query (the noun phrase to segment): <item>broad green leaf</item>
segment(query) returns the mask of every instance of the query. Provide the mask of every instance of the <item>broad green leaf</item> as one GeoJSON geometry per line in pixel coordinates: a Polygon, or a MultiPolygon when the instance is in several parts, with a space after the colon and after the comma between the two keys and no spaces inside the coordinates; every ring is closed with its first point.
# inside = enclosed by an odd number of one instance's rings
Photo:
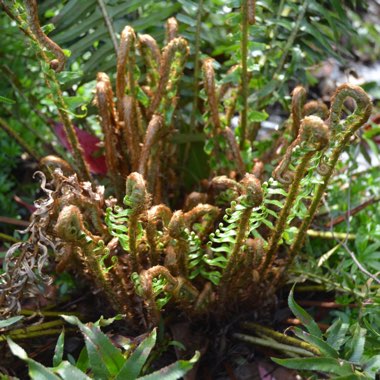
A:
{"type": "Polygon", "coordinates": [[[349,326],[348,324],[343,322],[341,319],[337,319],[328,329],[326,332],[327,338],[327,343],[333,347],[334,349],[339,350],[345,340],[346,334],[347,331],[349,326]]]}
{"type": "Polygon", "coordinates": [[[148,336],[148,337],[144,339],[127,360],[122,368],[114,380],[135,379],[139,375],[149,355],[155,344],[156,340],[157,332],[155,328],[148,336]]]}
{"type": "Polygon", "coordinates": [[[61,316],[69,323],[73,324],[79,327],[84,336],[89,359],[89,364],[93,371],[96,378],[105,378],[116,375],[119,372],[123,365],[125,360],[120,351],[114,346],[110,340],[98,327],[91,324],[84,325],[84,324],[80,322],[78,318],[73,316],[65,316],[61,316]]]}
{"type": "Polygon", "coordinates": [[[189,360],[180,360],[151,374],[138,378],[138,380],[176,380],[181,378],[188,372],[192,369],[194,365],[199,359],[200,353],[197,351],[193,357],[189,360]]]}
{"type": "Polygon", "coordinates": [[[351,365],[349,362],[337,359],[322,357],[317,357],[313,358],[307,358],[285,359],[271,358],[274,362],[287,368],[301,370],[318,371],[330,373],[342,376],[353,374],[353,370],[351,365]]]}
{"type": "Polygon", "coordinates": [[[53,366],[55,367],[59,365],[62,362],[64,349],[64,331],[62,331],[57,341],[53,358],[53,366]]]}
{"type": "Polygon", "coordinates": [[[294,290],[295,284],[289,293],[288,302],[289,307],[296,317],[299,319],[309,332],[310,334],[322,339],[322,333],[317,324],[310,315],[309,313],[296,303],[293,296],[294,292],[294,290]]]}
{"type": "Polygon", "coordinates": [[[88,354],[86,348],[87,347],[83,347],[77,360],[75,365],[76,365],[77,368],[84,372],[88,369],[89,365],[89,361],[88,354]]]}
{"type": "Polygon", "coordinates": [[[373,357],[368,361],[364,364],[363,368],[366,374],[367,373],[371,378],[375,378],[376,374],[379,373],[380,373],[380,355],[377,355],[373,357]]]}
{"type": "Polygon", "coordinates": [[[68,380],[90,380],[91,378],[86,375],[86,374],[76,367],[71,364],[67,361],[62,361],[58,367],[54,368],[54,372],[61,376],[63,379],[68,380]]]}
{"type": "Polygon", "coordinates": [[[306,332],[299,328],[295,327],[293,330],[298,337],[303,340],[315,346],[321,351],[322,355],[327,356],[325,357],[339,358],[339,355],[337,351],[330,345],[322,339],[314,336],[306,332]]]}
{"type": "Polygon", "coordinates": [[[27,360],[28,358],[28,356],[25,350],[20,346],[14,342],[13,341],[11,338],[7,337],[7,342],[12,353],[14,355],[18,357],[23,360],[27,360]]]}
{"type": "Polygon", "coordinates": [[[356,322],[354,329],[353,337],[351,342],[350,344],[352,353],[349,359],[350,362],[359,363],[362,357],[364,350],[364,348],[366,337],[365,337],[367,330],[363,328],[357,323],[356,322]]]}
{"type": "Polygon", "coordinates": [[[23,316],[14,316],[0,321],[0,329],[10,326],[18,322],[25,317],[23,316]]]}
{"type": "Polygon", "coordinates": [[[41,364],[29,358],[25,350],[20,346],[14,342],[10,338],[6,338],[11,351],[14,355],[27,362],[29,371],[29,375],[32,380],[60,380],[60,378],[53,373],[50,369],[45,367],[41,364]]]}

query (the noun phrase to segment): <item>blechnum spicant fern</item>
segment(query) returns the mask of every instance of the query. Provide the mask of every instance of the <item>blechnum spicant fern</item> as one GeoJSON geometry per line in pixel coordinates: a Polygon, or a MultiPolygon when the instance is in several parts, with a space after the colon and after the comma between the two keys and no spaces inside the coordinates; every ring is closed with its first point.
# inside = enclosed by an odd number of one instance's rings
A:
{"type": "MultiPolygon", "coordinates": [[[[367,121],[371,111],[371,100],[360,87],[347,84],[338,87],[332,100],[330,111],[324,105],[314,102],[305,103],[306,93],[301,87],[294,91],[291,117],[287,123],[285,132],[274,145],[272,162],[275,166],[272,176],[264,171],[269,156],[254,160],[246,136],[238,136],[231,126],[231,118],[235,111],[233,98],[227,101],[229,94],[241,104],[243,93],[239,87],[246,78],[242,77],[237,87],[230,83],[217,87],[212,60],[203,61],[205,108],[206,151],[219,165],[214,166],[212,176],[202,184],[204,192],[194,192],[184,196],[182,210],[172,210],[169,205],[182,174],[174,173],[175,151],[171,137],[175,128],[175,111],[179,103],[178,88],[188,52],[187,40],[176,36],[176,21],[172,18],[167,25],[167,44],[162,50],[150,35],[137,35],[128,25],[121,34],[114,94],[110,78],[104,73],[98,73],[95,102],[98,107],[103,134],[111,197],[105,199],[104,188],[95,182],[83,182],[87,177],[84,171],[78,179],[67,163],[56,164],[48,187],[41,185],[49,197],[37,203],[38,209],[28,230],[31,234],[29,240],[11,248],[5,260],[6,272],[1,278],[0,286],[4,295],[0,300],[4,314],[16,312],[24,289],[32,289],[37,277],[30,276],[23,268],[35,268],[35,262],[39,263],[36,271],[41,276],[48,249],[54,251],[61,267],[66,267],[73,257],[81,264],[74,269],[81,271],[102,291],[114,310],[124,315],[136,329],[157,325],[162,315],[176,309],[193,319],[211,314],[217,318],[225,318],[249,299],[256,302],[250,308],[261,308],[275,293],[286,274],[286,270],[300,250],[340,155],[357,129],[367,121]],[[341,120],[344,100],[349,97],[355,100],[357,106],[350,116],[341,120]],[[18,250],[23,252],[23,261],[18,260],[18,250]],[[137,68],[138,54],[143,66],[137,68]]],[[[47,79],[56,77],[52,66],[47,79]]],[[[37,5],[31,0],[32,10],[37,5]]]]}

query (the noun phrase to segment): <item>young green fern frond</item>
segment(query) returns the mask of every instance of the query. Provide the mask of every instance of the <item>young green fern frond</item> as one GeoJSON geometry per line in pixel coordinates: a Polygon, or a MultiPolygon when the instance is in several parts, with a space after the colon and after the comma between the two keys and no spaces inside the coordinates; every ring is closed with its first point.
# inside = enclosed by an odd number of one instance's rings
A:
{"type": "Polygon", "coordinates": [[[139,41],[139,45],[138,45],[141,55],[145,62],[145,65],[147,69],[148,83],[150,91],[154,92],[157,87],[159,79],[159,72],[161,61],[161,52],[155,39],[151,36],[147,34],[143,34],[138,36],[139,41]]]}
{"type": "Polygon", "coordinates": [[[321,150],[326,147],[329,141],[329,131],[327,125],[319,118],[315,116],[310,116],[302,119],[300,130],[297,139],[289,146],[285,155],[282,161],[274,171],[273,176],[283,184],[289,184],[288,193],[270,238],[263,265],[260,270],[263,274],[272,262],[281,240],[282,236],[287,224],[289,215],[296,200],[301,182],[307,172],[310,161],[316,152],[321,150]],[[295,149],[299,150],[298,158],[294,164],[295,168],[294,173],[288,170],[293,157],[293,153],[295,149]]]}
{"type": "MultiPolygon", "coordinates": [[[[163,115],[167,115],[168,105],[171,104],[176,94],[178,81],[182,73],[186,59],[189,53],[189,49],[187,41],[181,37],[172,39],[163,50],[161,58],[160,69],[159,73],[160,77],[159,83],[156,91],[147,112],[148,118],[150,118],[153,114],[157,112],[163,115]]],[[[166,118],[167,125],[170,125],[172,110],[166,118]]]]}
{"type": "Polygon", "coordinates": [[[119,239],[119,241],[123,249],[129,253],[129,257],[131,264],[132,272],[138,271],[141,265],[139,261],[137,249],[137,243],[142,237],[143,233],[142,224],[139,220],[140,215],[146,211],[149,206],[150,198],[146,191],[144,178],[138,173],[131,173],[128,177],[126,183],[126,194],[123,200],[128,209],[123,209],[116,206],[113,211],[111,208],[107,208],[106,218],[105,220],[111,234],[119,239]]]}
{"type": "Polygon", "coordinates": [[[321,182],[318,186],[314,194],[313,199],[308,209],[308,213],[304,218],[299,228],[298,233],[293,244],[290,249],[289,256],[289,263],[292,261],[301,247],[305,238],[307,230],[316,212],[322,197],[327,187],[329,181],[333,173],[336,164],[341,154],[349,142],[350,139],[354,134],[368,119],[372,110],[372,105],[370,99],[363,89],[357,86],[346,84],[342,84],[336,91],[333,97],[328,122],[331,129],[331,142],[332,150],[326,163],[321,182]],[[353,98],[356,103],[356,110],[342,122],[340,120],[342,112],[343,102],[349,97],[353,98]]]}

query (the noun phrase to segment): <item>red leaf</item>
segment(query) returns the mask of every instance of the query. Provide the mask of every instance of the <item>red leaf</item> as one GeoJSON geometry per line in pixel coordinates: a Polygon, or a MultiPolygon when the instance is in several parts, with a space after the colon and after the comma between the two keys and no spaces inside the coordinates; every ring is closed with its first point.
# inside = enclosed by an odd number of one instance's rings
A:
{"type": "MultiPolygon", "coordinates": [[[[97,137],[86,131],[80,129],[74,125],[74,128],[78,138],[78,140],[84,152],[84,157],[86,161],[89,166],[92,173],[97,174],[105,175],[107,171],[106,163],[104,154],[101,151],[100,145],[101,141],[97,137]]],[[[54,121],[53,125],[55,132],[63,146],[72,153],[72,151],[63,127],[63,123],[55,123],[54,121]]]]}

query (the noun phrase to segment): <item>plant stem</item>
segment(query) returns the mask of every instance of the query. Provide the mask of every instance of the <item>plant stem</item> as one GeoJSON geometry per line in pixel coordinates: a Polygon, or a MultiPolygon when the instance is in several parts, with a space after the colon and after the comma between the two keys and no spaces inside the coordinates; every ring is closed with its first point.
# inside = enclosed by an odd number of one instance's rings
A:
{"type": "Polygon", "coordinates": [[[13,237],[4,233],[1,233],[0,231],[0,239],[14,243],[16,243],[20,242],[20,240],[13,237]]]}
{"type": "Polygon", "coordinates": [[[248,120],[248,95],[249,91],[248,72],[247,66],[248,54],[248,0],[243,0],[241,8],[241,34],[242,32],[241,41],[241,67],[242,71],[241,76],[241,93],[243,106],[242,107],[240,118],[240,148],[242,149],[244,146],[246,135],[247,126],[248,120]]]}
{"type": "Polygon", "coordinates": [[[253,343],[251,344],[267,347],[283,352],[290,352],[295,353],[299,355],[311,357],[315,356],[314,353],[299,347],[295,347],[287,344],[279,343],[272,339],[266,339],[238,333],[234,333],[233,337],[244,342],[253,343]]]}
{"type": "Polygon", "coordinates": [[[14,218],[12,218],[4,216],[0,216],[0,223],[2,223],[16,225],[24,227],[28,227],[30,223],[27,221],[21,220],[14,218]]]}
{"type": "Polygon", "coordinates": [[[269,243],[265,256],[265,259],[263,265],[260,270],[263,275],[274,258],[273,256],[277,250],[281,238],[284,230],[286,226],[287,219],[294,203],[299,190],[299,186],[302,179],[303,178],[309,162],[314,153],[315,152],[308,152],[302,159],[296,170],[295,176],[291,185],[284,205],[280,213],[275,226],[275,229],[272,234],[269,243]]]}
{"type": "MultiPolygon", "coordinates": [[[[66,103],[65,103],[58,79],[54,70],[47,68],[43,70],[46,81],[52,92],[52,98],[64,127],[65,132],[72,150],[77,169],[82,180],[90,181],[90,173],[84,158],[84,154],[79,142],[73,126],[68,115],[66,103]]],[[[32,31],[34,29],[39,29],[39,24],[37,14],[37,3],[33,1],[27,2],[28,17],[31,24],[35,21],[36,25],[28,25],[27,29],[23,28],[24,21],[20,16],[16,15],[1,1],[0,4],[10,18],[16,21],[20,30],[24,32],[34,43],[37,48],[42,59],[48,66],[52,63],[44,51],[44,46],[32,31]]],[[[51,44],[55,45],[59,51],[60,49],[55,43],[49,40],[51,44]]],[[[57,55],[57,50],[53,52],[57,55]]],[[[41,40],[41,32],[39,37],[41,40]]]]}
{"type": "Polygon", "coordinates": [[[321,354],[320,350],[316,347],[306,342],[304,342],[299,339],[285,335],[285,334],[278,332],[269,328],[253,322],[243,322],[239,325],[244,328],[255,332],[264,338],[267,336],[274,339],[279,342],[293,346],[299,347],[309,351],[317,355],[321,354]]]}
{"type": "MultiPolygon", "coordinates": [[[[355,240],[357,236],[356,234],[348,234],[344,232],[324,231],[319,231],[308,229],[307,231],[307,235],[311,237],[313,237],[325,239],[340,239],[355,240]]],[[[368,238],[369,240],[373,240],[373,238],[369,237],[368,238]]]]}
{"type": "Polygon", "coordinates": [[[116,37],[115,32],[113,28],[112,21],[108,13],[104,0],[97,0],[98,4],[100,8],[109,34],[117,57],[118,51],[118,43],[116,37]]]}
{"type": "Polygon", "coordinates": [[[322,277],[316,274],[299,270],[289,270],[290,273],[293,273],[307,278],[318,283],[325,284],[324,290],[328,292],[330,287],[334,289],[336,291],[340,291],[340,292],[352,294],[362,299],[366,297],[366,294],[355,289],[352,289],[331,280],[325,277],[322,277]]]}

